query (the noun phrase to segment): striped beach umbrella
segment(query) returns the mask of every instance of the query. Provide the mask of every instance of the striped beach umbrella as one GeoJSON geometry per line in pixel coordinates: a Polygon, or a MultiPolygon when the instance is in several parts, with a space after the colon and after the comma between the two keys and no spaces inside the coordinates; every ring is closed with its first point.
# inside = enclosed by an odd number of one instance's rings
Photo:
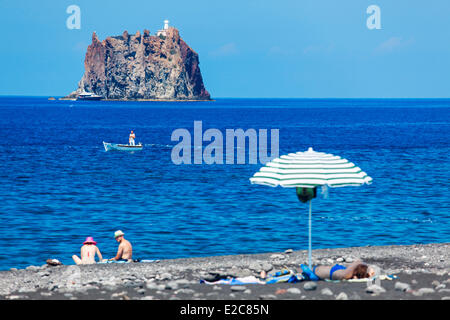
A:
{"type": "Polygon", "coordinates": [[[309,266],[311,269],[311,217],[312,205],[311,200],[316,197],[317,187],[322,186],[333,187],[356,186],[360,186],[364,184],[370,184],[373,180],[369,176],[353,163],[338,156],[321,152],[317,152],[310,148],[307,151],[287,154],[273,160],[268,163],[257,172],[250,180],[252,184],[259,184],[274,187],[279,186],[296,188],[297,196],[300,201],[304,203],[309,202],[309,247],[308,254],[309,266]]]}

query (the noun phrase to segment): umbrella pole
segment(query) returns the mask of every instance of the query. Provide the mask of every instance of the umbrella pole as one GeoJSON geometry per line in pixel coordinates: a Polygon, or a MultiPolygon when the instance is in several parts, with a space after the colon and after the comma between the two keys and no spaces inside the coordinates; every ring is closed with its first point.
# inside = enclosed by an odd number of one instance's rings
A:
{"type": "Polygon", "coordinates": [[[312,266],[312,249],[311,232],[311,218],[312,204],[312,200],[309,200],[309,223],[308,227],[309,231],[309,246],[308,259],[309,267],[311,270],[312,266]]]}

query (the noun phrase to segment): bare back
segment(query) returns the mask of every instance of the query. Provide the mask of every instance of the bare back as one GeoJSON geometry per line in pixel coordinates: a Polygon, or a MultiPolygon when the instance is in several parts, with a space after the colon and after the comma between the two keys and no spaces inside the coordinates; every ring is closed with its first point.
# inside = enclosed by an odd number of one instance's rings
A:
{"type": "Polygon", "coordinates": [[[131,243],[127,240],[123,238],[122,239],[120,242],[116,256],[111,260],[121,260],[119,259],[131,260],[132,258],[132,248],[131,243]]]}
{"type": "Polygon", "coordinates": [[[132,259],[132,247],[131,243],[127,240],[123,239],[120,244],[119,246],[119,250],[122,250],[122,254],[121,259],[128,259],[126,260],[132,259]]]}
{"type": "Polygon", "coordinates": [[[96,245],[91,244],[89,245],[83,245],[81,248],[81,253],[80,251],[81,257],[81,263],[84,264],[92,264],[96,263],[95,258],[96,253],[99,252],[99,251],[96,245]]]}

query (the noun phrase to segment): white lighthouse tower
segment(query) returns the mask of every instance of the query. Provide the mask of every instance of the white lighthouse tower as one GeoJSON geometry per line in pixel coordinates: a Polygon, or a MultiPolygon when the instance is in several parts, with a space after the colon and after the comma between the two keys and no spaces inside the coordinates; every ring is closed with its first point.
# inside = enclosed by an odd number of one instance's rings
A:
{"type": "Polygon", "coordinates": [[[158,36],[163,35],[161,36],[166,36],[166,33],[169,28],[169,20],[165,19],[167,20],[164,20],[164,26],[162,30],[158,30],[156,34],[158,36]]]}

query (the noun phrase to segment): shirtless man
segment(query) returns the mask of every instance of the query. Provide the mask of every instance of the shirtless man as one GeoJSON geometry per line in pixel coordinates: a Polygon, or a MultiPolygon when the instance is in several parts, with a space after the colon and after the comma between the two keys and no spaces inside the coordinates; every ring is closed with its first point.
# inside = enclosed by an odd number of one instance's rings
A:
{"type": "Polygon", "coordinates": [[[109,259],[111,262],[111,260],[120,261],[118,260],[132,262],[132,247],[130,242],[123,237],[124,233],[120,230],[119,230],[115,232],[114,236],[116,240],[119,244],[117,255],[113,258],[109,259]]]}
{"type": "Polygon", "coordinates": [[[78,256],[74,255],[72,257],[75,262],[77,265],[86,264],[94,264],[96,263],[95,258],[96,253],[100,261],[104,260],[103,259],[100,251],[96,245],[97,244],[92,237],[87,237],[85,241],[84,240],[83,245],[81,248],[81,253],[80,251],[81,260],[78,256]]]}

